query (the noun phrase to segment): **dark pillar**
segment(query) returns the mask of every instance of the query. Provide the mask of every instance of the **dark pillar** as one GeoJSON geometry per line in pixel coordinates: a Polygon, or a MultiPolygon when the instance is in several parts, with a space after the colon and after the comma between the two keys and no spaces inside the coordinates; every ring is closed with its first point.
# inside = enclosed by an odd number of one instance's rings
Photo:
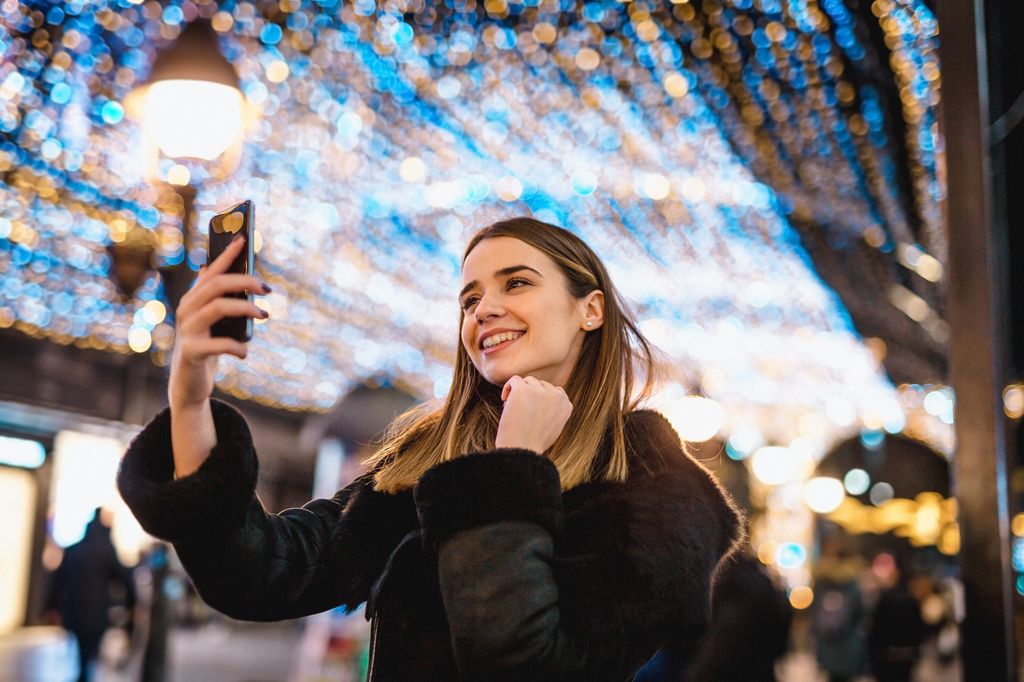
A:
{"type": "Polygon", "coordinates": [[[152,588],[149,606],[148,629],[143,654],[140,676],[141,682],[166,682],[170,677],[168,667],[168,637],[170,628],[171,614],[169,600],[165,591],[165,585],[169,573],[168,560],[169,547],[163,543],[157,543],[153,548],[148,560],[152,588]]]}
{"type": "Polygon", "coordinates": [[[188,265],[188,252],[191,247],[190,238],[190,229],[194,218],[194,202],[196,194],[196,189],[190,185],[173,187],[181,199],[183,205],[182,224],[183,243],[185,255],[181,262],[175,265],[162,268],[159,271],[162,278],[165,292],[172,311],[176,310],[182,296],[187,292],[196,276],[188,265]]]}
{"type": "Polygon", "coordinates": [[[1006,230],[1003,212],[996,206],[990,126],[990,95],[984,0],[942,0],[938,6],[942,68],[943,119],[948,173],[947,215],[949,236],[948,316],[951,323],[951,383],[956,393],[956,426],[957,448],[954,463],[954,487],[960,510],[961,545],[960,562],[967,600],[962,649],[965,680],[1007,681],[1016,677],[1010,556],[1005,423],[1001,394],[1005,376],[1006,230]]]}

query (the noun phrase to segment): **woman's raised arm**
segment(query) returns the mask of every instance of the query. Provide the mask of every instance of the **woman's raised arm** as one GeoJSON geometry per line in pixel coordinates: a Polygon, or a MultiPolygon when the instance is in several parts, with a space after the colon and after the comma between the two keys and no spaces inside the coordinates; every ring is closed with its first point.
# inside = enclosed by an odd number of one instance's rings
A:
{"type": "Polygon", "coordinates": [[[373,494],[370,476],[363,476],[328,499],[316,499],[303,506],[273,514],[266,511],[255,493],[258,462],[248,425],[239,411],[218,399],[210,399],[211,413],[216,433],[215,445],[195,472],[175,479],[171,432],[174,415],[168,407],[158,414],[130,444],[119,469],[117,483],[122,496],[144,529],[152,535],[173,543],[198,592],[211,606],[234,618],[265,621],[298,617],[344,605],[351,610],[366,599],[373,579],[386,561],[386,546],[354,541],[352,536],[366,532],[367,522],[353,524],[346,507],[353,495],[373,494]]]}
{"type": "Polygon", "coordinates": [[[183,295],[175,312],[176,335],[168,386],[168,401],[175,416],[172,434],[175,472],[178,478],[195,472],[205,460],[216,443],[216,435],[210,403],[216,369],[221,355],[227,353],[245,359],[248,350],[247,343],[230,338],[211,336],[211,325],[225,316],[269,317],[268,313],[250,302],[229,297],[224,294],[251,290],[263,294],[271,292],[266,284],[251,275],[227,274],[227,268],[243,247],[244,239],[238,237],[208,266],[203,266],[194,286],[183,295]]]}

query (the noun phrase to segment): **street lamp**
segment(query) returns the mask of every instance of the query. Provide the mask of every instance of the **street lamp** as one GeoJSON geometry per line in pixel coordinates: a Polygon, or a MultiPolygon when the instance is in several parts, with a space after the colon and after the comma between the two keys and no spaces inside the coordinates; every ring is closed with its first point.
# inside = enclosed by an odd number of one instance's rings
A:
{"type": "MultiPolygon", "coordinates": [[[[159,270],[169,303],[174,311],[195,276],[188,263],[189,247],[189,228],[193,219],[193,205],[196,193],[189,170],[181,161],[191,159],[200,164],[207,162],[214,177],[225,177],[238,166],[246,120],[245,101],[238,87],[238,75],[219,50],[216,34],[208,20],[198,19],[187,25],[173,45],[157,54],[148,82],[131,93],[125,101],[126,111],[142,125],[145,176],[151,182],[160,183],[160,156],[178,161],[167,175],[166,180],[180,196],[183,208],[182,223],[183,258],[179,264],[159,270]]],[[[152,627],[146,645],[141,675],[144,682],[164,682],[167,677],[166,657],[167,623],[162,585],[166,572],[166,561],[158,562],[152,573],[154,600],[151,616],[152,627]]],[[[121,261],[139,263],[139,254],[120,253],[121,261]]],[[[115,270],[119,267],[117,245],[112,245],[115,270]]],[[[165,555],[158,546],[156,558],[165,555]]]]}
{"type": "Polygon", "coordinates": [[[166,182],[172,186],[181,199],[183,207],[182,240],[185,255],[180,264],[160,269],[166,294],[173,310],[195,275],[187,262],[189,250],[189,228],[193,219],[193,207],[196,191],[189,168],[181,162],[190,159],[205,166],[214,177],[224,178],[236,169],[240,160],[244,133],[254,116],[239,88],[238,74],[219,49],[216,33],[208,19],[197,19],[187,24],[173,45],[157,54],[148,81],[130,94],[125,101],[126,112],[141,123],[143,163],[147,180],[156,184],[166,182]],[[160,172],[161,157],[178,161],[163,178],[160,172]]]}

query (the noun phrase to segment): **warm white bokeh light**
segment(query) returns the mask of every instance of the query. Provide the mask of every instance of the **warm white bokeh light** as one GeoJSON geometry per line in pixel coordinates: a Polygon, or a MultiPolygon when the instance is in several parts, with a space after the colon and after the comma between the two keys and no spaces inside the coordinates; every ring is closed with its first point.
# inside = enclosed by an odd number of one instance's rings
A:
{"type": "Polygon", "coordinates": [[[184,186],[188,185],[191,179],[191,174],[188,168],[180,164],[174,164],[167,172],[167,181],[171,184],[177,186],[184,186]]]}
{"type": "Polygon", "coordinates": [[[495,189],[498,197],[504,201],[510,202],[518,200],[523,191],[523,185],[519,179],[511,176],[504,176],[495,183],[495,189]]]}
{"type": "Polygon", "coordinates": [[[149,331],[143,328],[134,326],[130,328],[128,336],[128,343],[131,350],[137,353],[142,353],[148,351],[152,344],[152,337],[149,331]]]}
{"type": "Polygon", "coordinates": [[[797,467],[795,460],[788,448],[777,446],[766,446],[757,450],[753,455],[751,461],[755,476],[763,483],[767,485],[779,485],[789,480],[795,475],[797,467]]]}
{"type": "Polygon", "coordinates": [[[147,323],[154,326],[162,322],[166,316],[166,307],[160,300],[150,300],[142,307],[142,313],[144,318],[147,323]]]}
{"type": "Polygon", "coordinates": [[[659,405],[660,410],[670,422],[683,440],[694,442],[704,442],[715,436],[721,429],[725,421],[725,411],[717,401],[698,396],[685,396],[659,405]]]}
{"type": "Polygon", "coordinates": [[[804,499],[810,509],[818,514],[827,514],[839,507],[845,495],[843,484],[837,479],[829,477],[816,477],[807,482],[804,488],[804,499]]]}
{"type": "Polygon", "coordinates": [[[241,138],[244,126],[243,99],[240,91],[227,85],[206,81],[184,80],[161,80],[149,86],[143,107],[143,126],[147,135],[153,139],[165,156],[172,158],[195,158],[207,160],[215,159],[241,138]]]}
{"type": "Polygon", "coordinates": [[[647,175],[643,180],[643,194],[653,200],[662,200],[668,197],[670,190],[670,184],[667,178],[660,174],[653,173],[647,175]]]}
{"type": "Polygon", "coordinates": [[[426,164],[418,157],[408,157],[401,162],[399,169],[399,174],[403,181],[411,183],[420,183],[424,181],[427,175],[428,170],[426,164]]]}

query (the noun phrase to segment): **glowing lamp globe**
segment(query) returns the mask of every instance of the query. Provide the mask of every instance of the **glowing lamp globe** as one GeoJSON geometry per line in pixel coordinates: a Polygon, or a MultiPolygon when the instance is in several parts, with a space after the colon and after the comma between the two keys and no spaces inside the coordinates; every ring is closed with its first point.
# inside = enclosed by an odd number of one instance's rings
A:
{"type": "Polygon", "coordinates": [[[238,164],[244,132],[252,117],[239,86],[237,72],[220,51],[216,33],[207,19],[197,19],[187,25],[173,45],[157,54],[148,82],[131,93],[125,103],[129,114],[141,123],[148,176],[156,177],[159,154],[171,159],[218,160],[221,174],[230,173],[238,164]]]}
{"type": "Polygon", "coordinates": [[[220,83],[198,80],[175,79],[159,81],[150,85],[143,105],[142,116],[144,131],[156,144],[164,155],[172,159],[193,158],[209,161],[216,159],[241,140],[244,127],[243,96],[238,89],[220,83]]]}

